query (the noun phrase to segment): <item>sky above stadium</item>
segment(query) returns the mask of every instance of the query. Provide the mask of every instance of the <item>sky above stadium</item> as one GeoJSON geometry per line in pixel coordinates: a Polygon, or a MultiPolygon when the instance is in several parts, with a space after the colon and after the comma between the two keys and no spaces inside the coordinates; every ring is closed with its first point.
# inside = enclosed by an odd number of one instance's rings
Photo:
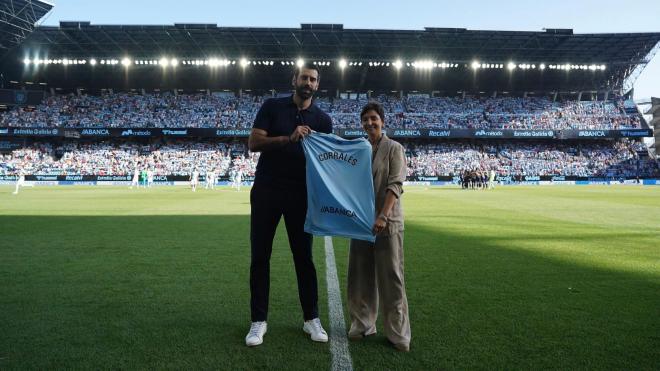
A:
{"type": "MultiPolygon", "coordinates": [[[[271,1],[130,0],[45,0],[55,4],[55,8],[45,21],[43,25],[58,25],[60,21],[89,21],[93,24],[146,24],[211,23],[231,27],[299,27],[301,23],[342,23],[345,28],[421,30],[425,27],[451,27],[486,30],[540,31],[544,28],[573,28],[575,33],[650,32],[660,32],[660,0],[555,0],[551,2],[538,2],[526,0],[496,1],[477,0],[469,1],[419,1],[413,0],[388,2],[383,0],[346,1],[342,0],[312,2],[299,0],[271,1]]],[[[660,52],[644,71],[635,84],[635,100],[645,99],[652,96],[660,97],[660,52]]]]}

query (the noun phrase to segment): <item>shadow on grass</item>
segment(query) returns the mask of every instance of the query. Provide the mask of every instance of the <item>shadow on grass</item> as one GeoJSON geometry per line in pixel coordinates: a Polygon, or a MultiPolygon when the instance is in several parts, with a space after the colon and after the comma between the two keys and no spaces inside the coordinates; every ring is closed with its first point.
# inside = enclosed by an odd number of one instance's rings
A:
{"type": "MultiPolygon", "coordinates": [[[[243,342],[249,326],[249,216],[77,216],[52,217],[32,216],[1,216],[0,221],[3,242],[0,248],[0,314],[0,369],[247,369],[281,368],[296,369],[326,369],[330,362],[327,344],[312,343],[302,332],[302,315],[298,299],[293,263],[284,230],[278,231],[272,256],[269,328],[263,346],[248,349],[243,342]]],[[[327,322],[322,239],[316,239],[316,257],[322,319],[327,322]]]]}
{"type": "MultiPolygon", "coordinates": [[[[1,243],[0,248],[0,302],[0,369],[97,369],[101,368],[158,369],[327,369],[330,364],[329,345],[312,343],[303,334],[293,266],[283,229],[277,235],[271,265],[271,311],[264,345],[247,349],[242,342],[249,325],[248,284],[249,252],[249,216],[78,216],[74,217],[0,216],[1,243]]],[[[430,227],[408,222],[406,233],[406,275],[413,335],[412,352],[405,354],[394,352],[386,343],[380,326],[378,335],[350,346],[356,370],[425,369],[655,369],[660,358],[660,280],[657,275],[600,269],[543,254],[545,245],[562,244],[566,239],[582,245],[598,243],[598,233],[573,230],[553,238],[541,223],[517,225],[519,231],[498,237],[479,228],[461,234],[446,226],[430,227]],[[520,249],[517,242],[538,243],[538,250],[520,249]]],[[[322,239],[317,238],[315,248],[322,320],[327,323],[322,239]]],[[[615,231],[602,232],[614,245],[653,237],[615,231]]],[[[335,245],[341,289],[345,289],[346,243],[335,245]]],[[[504,228],[506,223],[490,225],[504,228]]]]}
{"type": "MultiPolygon", "coordinates": [[[[656,369],[660,355],[660,280],[657,272],[628,273],[618,270],[599,269],[584,263],[571,262],[570,257],[553,258],[544,251],[547,246],[556,246],[567,240],[588,249],[592,243],[595,251],[601,240],[590,232],[583,235],[538,237],[533,231],[497,238],[476,229],[461,234],[442,226],[431,228],[407,223],[405,236],[406,282],[411,318],[413,340],[410,354],[396,353],[387,343],[382,332],[382,323],[378,325],[379,334],[357,343],[351,343],[351,351],[356,370],[397,369],[656,369]],[[519,248],[516,241],[537,244],[537,249],[519,248]],[[502,240],[510,240],[509,244],[502,246],[502,240]]],[[[638,238],[647,244],[652,232],[643,234],[603,232],[609,243],[615,246],[621,241],[630,244],[638,238]]],[[[347,241],[339,240],[342,245],[335,245],[342,290],[346,287],[347,241]]]]}

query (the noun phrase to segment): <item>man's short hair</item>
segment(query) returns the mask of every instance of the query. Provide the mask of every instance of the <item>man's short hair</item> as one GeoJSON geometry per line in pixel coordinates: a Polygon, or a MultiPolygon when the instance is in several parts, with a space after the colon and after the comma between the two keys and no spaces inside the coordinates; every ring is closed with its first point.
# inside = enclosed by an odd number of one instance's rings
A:
{"type": "Polygon", "coordinates": [[[375,101],[369,101],[362,109],[360,115],[360,120],[362,119],[362,115],[363,117],[367,112],[372,110],[376,112],[379,116],[384,125],[385,121],[385,115],[383,107],[379,102],[375,101]]]}
{"type": "Polygon", "coordinates": [[[304,69],[314,70],[317,71],[317,80],[321,81],[320,80],[321,74],[318,66],[314,64],[311,62],[305,62],[302,66],[294,68],[294,72],[293,76],[296,80],[301,70],[304,69]]]}

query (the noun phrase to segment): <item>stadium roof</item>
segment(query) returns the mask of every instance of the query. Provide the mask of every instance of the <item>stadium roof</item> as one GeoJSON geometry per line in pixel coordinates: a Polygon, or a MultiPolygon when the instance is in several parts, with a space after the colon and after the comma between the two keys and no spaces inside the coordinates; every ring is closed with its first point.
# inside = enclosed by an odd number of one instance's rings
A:
{"type": "Polygon", "coordinates": [[[33,32],[36,23],[46,15],[54,6],[44,1],[36,0],[0,0],[0,54],[4,54],[7,51],[23,42],[26,37],[33,32]]]}
{"type": "MultiPolygon", "coordinates": [[[[158,59],[162,57],[199,59],[218,58],[287,61],[303,58],[310,60],[330,60],[336,63],[341,58],[352,61],[367,62],[400,60],[405,63],[420,60],[446,61],[468,67],[474,61],[503,64],[508,63],[606,65],[607,71],[596,76],[574,77],[558,86],[550,86],[546,83],[528,82],[530,89],[620,89],[625,79],[649,61],[649,56],[660,40],[660,33],[574,34],[571,29],[548,29],[538,32],[468,30],[460,28],[426,28],[422,30],[388,30],[346,29],[340,24],[303,24],[298,28],[223,27],[211,24],[139,25],[93,25],[88,22],[60,22],[60,26],[39,26],[28,38],[17,51],[11,62],[20,65],[25,57],[38,55],[53,58],[107,58],[158,59]]],[[[365,74],[357,75],[353,85],[365,86],[365,74]]],[[[41,77],[49,81],[49,74],[41,77]]],[[[465,81],[466,73],[460,77],[465,81]]]]}
{"type": "Polygon", "coordinates": [[[423,30],[382,30],[344,29],[342,24],[302,24],[300,28],[253,28],[219,27],[213,24],[181,24],[158,26],[92,25],[88,22],[61,22],[59,27],[41,25],[25,43],[24,48],[37,48],[55,55],[77,57],[94,55],[98,57],[128,54],[137,57],[150,57],[164,54],[185,57],[206,57],[220,54],[230,57],[289,59],[293,56],[303,56],[316,59],[345,57],[351,59],[373,60],[402,58],[414,59],[422,57],[461,61],[471,61],[476,58],[495,61],[519,60],[564,63],[573,61],[581,63],[638,64],[660,39],[660,33],[575,34],[569,29],[547,29],[541,32],[495,31],[480,31],[457,28],[427,28],[423,30]]]}

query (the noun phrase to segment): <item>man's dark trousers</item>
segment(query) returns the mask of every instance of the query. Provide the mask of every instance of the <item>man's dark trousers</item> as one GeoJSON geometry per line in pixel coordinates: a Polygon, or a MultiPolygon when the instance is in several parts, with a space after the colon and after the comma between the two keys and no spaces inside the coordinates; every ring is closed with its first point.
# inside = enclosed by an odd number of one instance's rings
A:
{"type": "Polygon", "coordinates": [[[270,278],[270,260],[274,236],[279,222],[283,215],[293,257],[297,277],[299,297],[303,311],[304,320],[309,320],[318,317],[318,298],[317,277],[312,255],[312,236],[304,231],[307,206],[306,186],[282,187],[274,186],[265,182],[255,182],[250,194],[251,208],[251,258],[250,277],[251,299],[251,318],[253,322],[267,320],[270,278]]]}

